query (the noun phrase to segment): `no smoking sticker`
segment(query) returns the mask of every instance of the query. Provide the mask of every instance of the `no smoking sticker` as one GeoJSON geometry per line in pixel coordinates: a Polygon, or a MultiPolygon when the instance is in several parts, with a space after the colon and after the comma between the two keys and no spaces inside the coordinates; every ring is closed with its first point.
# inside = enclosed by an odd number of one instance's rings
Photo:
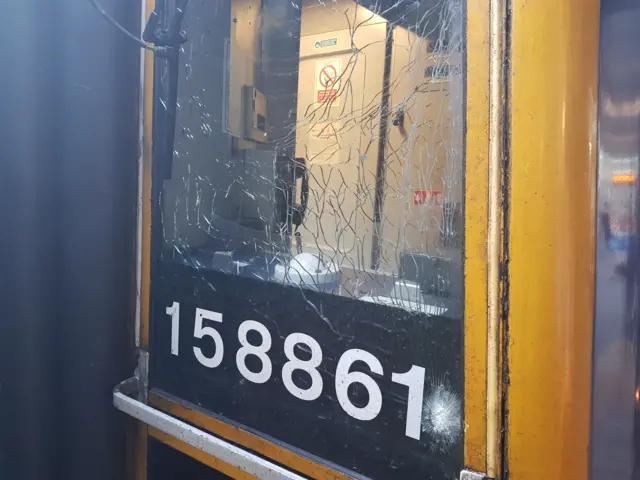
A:
{"type": "Polygon", "coordinates": [[[336,58],[334,59],[317,61],[316,66],[315,93],[314,97],[316,106],[319,106],[328,103],[332,106],[339,106],[339,98],[338,94],[341,80],[340,78],[342,73],[341,64],[341,59],[336,58]]]}
{"type": "Polygon", "coordinates": [[[337,83],[338,76],[336,68],[332,65],[326,65],[320,70],[319,80],[321,85],[325,88],[330,88],[337,83]]]}

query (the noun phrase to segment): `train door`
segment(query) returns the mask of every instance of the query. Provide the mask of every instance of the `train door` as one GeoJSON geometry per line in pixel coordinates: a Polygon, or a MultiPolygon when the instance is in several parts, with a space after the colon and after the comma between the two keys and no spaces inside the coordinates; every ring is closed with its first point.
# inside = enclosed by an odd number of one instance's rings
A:
{"type": "MultiPolygon", "coordinates": [[[[156,53],[153,74],[153,117],[153,147],[144,178],[149,207],[143,222],[142,300],[148,292],[149,304],[141,307],[139,382],[116,391],[116,405],[149,425],[148,479],[157,480],[173,471],[196,472],[203,466],[176,467],[176,462],[201,462],[211,478],[457,478],[466,466],[485,471],[487,443],[486,282],[486,221],[475,222],[465,230],[465,210],[485,218],[488,174],[481,159],[487,154],[486,102],[466,102],[464,51],[473,61],[475,99],[488,95],[488,51],[481,46],[487,34],[485,23],[467,20],[465,3],[457,0],[417,2],[233,0],[156,3],[157,31],[166,33],[179,15],[186,38],[178,37],[173,54],[156,53]],[[465,163],[465,127],[478,133],[469,141],[474,153],[465,163]],[[478,322],[464,324],[470,311],[478,322]]],[[[489,18],[475,6],[476,17],[489,18]]]]}

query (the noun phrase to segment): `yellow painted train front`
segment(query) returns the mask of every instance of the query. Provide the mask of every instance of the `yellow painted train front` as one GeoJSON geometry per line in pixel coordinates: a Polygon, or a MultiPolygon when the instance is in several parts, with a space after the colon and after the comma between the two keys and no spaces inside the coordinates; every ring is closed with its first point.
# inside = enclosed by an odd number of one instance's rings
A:
{"type": "Polygon", "coordinates": [[[3,114],[2,263],[0,349],[0,479],[233,479],[633,480],[640,475],[637,444],[639,287],[638,186],[640,143],[640,5],[631,0],[141,0],[63,0],[47,5],[25,0],[6,11],[3,114]]]}

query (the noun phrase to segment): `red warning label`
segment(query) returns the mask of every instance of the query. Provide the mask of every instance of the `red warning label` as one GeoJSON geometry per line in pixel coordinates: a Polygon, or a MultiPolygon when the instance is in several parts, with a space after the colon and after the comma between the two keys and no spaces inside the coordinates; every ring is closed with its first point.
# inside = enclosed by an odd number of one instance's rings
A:
{"type": "Polygon", "coordinates": [[[335,101],[337,98],[337,90],[321,90],[317,91],[317,94],[316,103],[320,104],[331,101],[335,101]]]}
{"type": "Polygon", "coordinates": [[[414,190],[414,205],[428,205],[432,206],[441,205],[442,195],[442,191],[430,190],[414,190]]]}
{"type": "Polygon", "coordinates": [[[333,58],[331,59],[316,61],[315,96],[314,100],[316,105],[320,105],[330,103],[331,106],[339,106],[339,98],[338,94],[339,90],[341,71],[341,58],[333,58]]]}

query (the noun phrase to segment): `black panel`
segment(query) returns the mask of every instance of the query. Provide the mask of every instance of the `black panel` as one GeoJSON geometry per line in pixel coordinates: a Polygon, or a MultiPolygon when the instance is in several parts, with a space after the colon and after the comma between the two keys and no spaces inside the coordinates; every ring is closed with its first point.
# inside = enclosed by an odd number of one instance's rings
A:
{"type": "MultiPolygon", "coordinates": [[[[421,315],[339,296],[314,292],[177,264],[163,264],[161,274],[154,278],[154,301],[152,306],[151,385],[324,459],[373,478],[434,479],[452,478],[461,469],[462,439],[461,424],[443,430],[438,416],[444,414],[452,417],[461,413],[463,389],[462,338],[461,322],[450,318],[421,315]],[[378,416],[370,421],[357,420],[346,413],[336,399],[335,372],[340,355],[351,349],[365,350],[380,360],[384,375],[371,374],[382,390],[382,407],[378,416]],[[318,342],[322,350],[322,362],[319,367],[323,383],[322,394],[316,400],[306,401],[294,397],[283,385],[281,371],[287,359],[284,354],[284,339],[293,332],[306,333],[318,342]],[[262,323],[270,332],[272,343],[268,356],[273,366],[269,380],[262,384],[252,383],[241,375],[237,366],[236,354],[239,349],[238,326],[248,319],[262,323]],[[391,373],[406,373],[414,365],[426,368],[421,437],[420,441],[405,436],[408,388],[391,381],[391,373]],[[216,353],[212,338],[194,339],[194,323],[196,307],[222,313],[222,322],[203,322],[219,331],[224,345],[224,357],[219,367],[207,369],[195,358],[193,347],[201,347],[204,356],[211,357],[216,353]],[[166,310],[174,302],[180,302],[179,355],[171,354],[172,321],[166,310]]],[[[364,389],[350,387],[349,396],[356,406],[365,406],[369,397],[364,389]]],[[[299,388],[310,388],[310,375],[298,371],[292,379],[299,388]]],[[[246,359],[248,369],[256,373],[263,367],[254,355],[246,359]]],[[[253,332],[247,336],[250,344],[261,344],[259,333],[253,332]]],[[[371,372],[362,362],[355,362],[351,371],[371,372]]],[[[309,359],[309,352],[298,348],[295,353],[301,359],[309,359]]]]}

